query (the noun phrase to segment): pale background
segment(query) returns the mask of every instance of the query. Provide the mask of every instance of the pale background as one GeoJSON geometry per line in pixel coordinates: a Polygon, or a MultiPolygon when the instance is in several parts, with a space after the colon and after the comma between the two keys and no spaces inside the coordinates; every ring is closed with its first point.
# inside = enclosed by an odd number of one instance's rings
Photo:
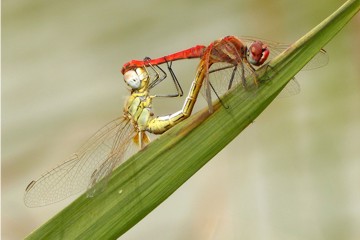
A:
{"type": "MultiPolygon", "coordinates": [[[[207,44],[216,39],[228,35],[247,35],[291,43],[308,31],[335,10],[343,1],[308,0],[298,1],[257,1],[251,0],[235,1],[103,1],[5,0],[2,4],[2,168],[2,239],[22,239],[69,203],[72,199],[46,207],[29,209],[22,204],[24,189],[30,181],[65,160],[93,133],[107,122],[122,114],[123,102],[128,93],[119,71],[123,63],[132,59],[141,59],[146,56],[157,57],[199,44],[207,44]]],[[[327,67],[297,74],[302,87],[300,95],[275,100],[257,120],[167,200],[124,235],[122,239],[354,239],[360,239],[360,53],[358,45],[360,41],[359,15],[325,47],[330,57],[327,67]]],[[[196,60],[173,65],[186,92],[194,75],[196,60]]],[[[156,114],[172,113],[180,109],[183,100],[166,99],[154,102],[156,114]]],[[[197,108],[206,106],[202,99],[197,108]]],[[[167,92],[165,83],[162,92],[167,92]]]]}

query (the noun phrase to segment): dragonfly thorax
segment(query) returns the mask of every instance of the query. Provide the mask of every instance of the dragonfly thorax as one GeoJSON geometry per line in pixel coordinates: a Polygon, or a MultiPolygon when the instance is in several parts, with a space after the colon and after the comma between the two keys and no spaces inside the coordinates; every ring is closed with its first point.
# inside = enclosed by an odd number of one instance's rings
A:
{"type": "Polygon", "coordinates": [[[126,102],[124,110],[124,113],[125,117],[132,121],[132,122],[140,132],[145,130],[148,123],[153,117],[152,108],[152,99],[150,95],[149,97],[148,91],[144,91],[142,92],[133,92],[126,102]]]}

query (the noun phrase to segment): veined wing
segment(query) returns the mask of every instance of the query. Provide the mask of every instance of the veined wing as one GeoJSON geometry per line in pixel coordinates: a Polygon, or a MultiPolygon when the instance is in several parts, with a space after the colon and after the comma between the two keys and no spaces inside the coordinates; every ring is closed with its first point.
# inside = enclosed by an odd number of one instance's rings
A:
{"type": "Polygon", "coordinates": [[[93,135],[70,159],[45,174],[37,180],[30,183],[26,189],[24,199],[25,204],[30,207],[38,207],[54,203],[62,200],[72,195],[91,187],[103,178],[109,175],[115,167],[117,167],[124,159],[127,149],[133,143],[132,139],[136,133],[135,129],[127,119],[120,117],[107,124],[93,135]]]}
{"type": "MultiPolygon", "coordinates": [[[[212,89],[212,100],[217,98],[216,94],[220,96],[224,95],[230,89],[240,84],[244,85],[242,76],[244,75],[246,79],[245,85],[245,89],[254,89],[254,85],[255,77],[254,73],[250,71],[246,66],[243,71],[239,66],[236,67],[227,63],[217,63],[210,67],[209,74],[209,81],[211,85],[212,89]]],[[[292,96],[298,94],[300,91],[300,85],[294,77],[285,87],[280,94],[283,97],[292,96]]],[[[202,94],[204,95],[204,90],[202,90],[202,94]]],[[[268,69],[271,71],[271,68],[268,69]]]]}

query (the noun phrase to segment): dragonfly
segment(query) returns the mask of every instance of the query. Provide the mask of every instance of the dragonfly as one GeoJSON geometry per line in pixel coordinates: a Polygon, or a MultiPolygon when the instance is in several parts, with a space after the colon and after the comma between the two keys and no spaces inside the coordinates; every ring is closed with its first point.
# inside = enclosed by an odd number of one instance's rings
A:
{"type": "MultiPolygon", "coordinates": [[[[166,73],[160,68],[151,67],[148,69],[145,67],[136,67],[128,70],[123,73],[125,83],[130,87],[130,95],[126,101],[122,116],[110,122],[99,130],[71,157],[66,161],[43,175],[38,179],[30,182],[25,191],[24,202],[28,207],[38,207],[48,205],[57,202],[82,191],[88,189],[88,196],[90,197],[102,190],[103,182],[107,181],[112,171],[133,154],[134,149],[140,150],[150,142],[149,133],[156,134],[161,134],[185,119],[189,117],[195,104],[199,92],[206,72],[204,67],[204,63],[200,63],[198,70],[188,95],[181,110],[168,115],[160,116],[155,117],[152,107],[152,100],[156,97],[174,97],[183,95],[183,91],[177,82],[176,77],[174,77],[174,82],[177,89],[177,93],[163,96],[151,95],[149,91],[166,78],[166,73]],[[155,74],[149,71],[152,69],[155,74]],[[96,184],[103,180],[100,184],[96,184]]],[[[173,74],[170,64],[168,64],[169,72],[173,74]]]]}
{"type": "MultiPolygon", "coordinates": [[[[253,75],[254,84],[259,85],[257,79],[256,70],[260,67],[266,64],[277,55],[289,48],[289,44],[280,43],[263,39],[251,37],[245,37],[228,36],[214,41],[207,46],[203,45],[197,45],[188,49],[181,51],[155,59],[135,60],[131,60],[123,65],[122,72],[124,72],[135,67],[153,65],[158,65],[169,62],[186,59],[200,58],[207,70],[203,84],[203,91],[209,107],[209,111],[212,112],[212,103],[211,90],[221,100],[219,97],[230,90],[231,88],[240,84],[246,89],[248,83],[246,79],[249,75],[253,75]]],[[[325,66],[328,61],[328,56],[325,50],[321,49],[319,53],[302,69],[309,70],[325,66]]],[[[296,94],[300,91],[300,86],[294,77],[289,83],[284,91],[291,95],[296,94]]]]}
{"type": "MultiPolygon", "coordinates": [[[[102,180],[106,183],[112,171],[128,158],[135,151],[141,149],[150,142],[149,133],[156,134],[161,134],[190,116],[201,89],[205,89],[208,102],[211,101],[210,90],[215,91],[213,84],[209,81],[209,77],[219,73],[230,72],[227,89],[239,83],[246,85],[246,75],[255,74],[256,68],[264,64],[275,51],[271,50],[276,44],[257,40],[247,39],[251,44],[246,43],[234,36],[229,36],[212,42],[209,46],[201,45],[156,59],[145,58],[144,60],[135,60],[125,63],[121,71],[125,82],[130,89],[130,95],[126,101],[122,116],[112,121],[99,130],[71,157],[66,161],[43,175],[39,179],[31,181],[25,190],[24,203],[30,207],[36,207],[48,205],[62,200],[72,195],[88,189],[88,196],[92,196],[101,190],[102,185],[97,184],[102,180]],[[181,110],[171,114],[156,117],[152,109],[152,100],[156,97],[178,97],[183,95],[183,91],[171,67],[174,60],[196,58],[200,59],[195,76],[181,110]],[[168,76],[158,65],[166,63],[177,92],[173,94],[163,95],[151,95],[150,91],[168,76]]],[[[209,103],[209,111],[212,111],[212,104],[209,103]]],[[[282,48],[278,46],[277,51],[282,48]]]]}

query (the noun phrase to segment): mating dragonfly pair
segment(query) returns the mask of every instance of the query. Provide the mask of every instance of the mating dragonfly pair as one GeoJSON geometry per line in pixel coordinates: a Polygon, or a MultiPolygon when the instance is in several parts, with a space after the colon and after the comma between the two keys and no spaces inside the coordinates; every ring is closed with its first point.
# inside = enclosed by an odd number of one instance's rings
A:
{"type": "MultiPolygon", "coordinates": [[[[209,111],[212,112],[212,92],[215,92],[218,97],[234,86],[242,84],[246,90],[246,77],[253,74],[254,83],[258,85],[255,70],[287,48],[288,45],[251,38],[238,38],[231,35],[213,42],[207,46],[200,45],[169,55],[155,59],[133,60],[125,64],[121,71],[124,76],[124,80],[131,90],[131,94],[126,101],[123,116],[116,119],[106,125],[97,132],[68,160],[45,174],[37,180],[30,183],[26,188],[24,200],[26,205],[30,207],[42,206],[57,202],[86,189],[90,189],[89,196],[98,190],[95,185],[101,180],[110,176],[112,171],[131,155],[134,145],[141,149],[151,141],[146,133],[161,134],[190,116],[201,89],[203,90],[209,107],[209,111]],[[183,95],[183,91],[171,67],[174,60],[196,58],[200,59],[193,82],[181,110],[167,116],[155,116],[152,110],[152,99],[156,97],[175,97],[183,95]],[[166,78],[166,73],[160,68],[160,64],[166,64],[178,93],[165,96],[151,95],[149,91],[166,78]],[[216,74],[221,76],[217,83],[211,81],[216,74]],[[225,86],[223,91],[215,88],[225,86]]],[[[327,54],[322,50],[317,56],[317,61],[310,68],[321,67],[327,63],[327,54]]]]}

